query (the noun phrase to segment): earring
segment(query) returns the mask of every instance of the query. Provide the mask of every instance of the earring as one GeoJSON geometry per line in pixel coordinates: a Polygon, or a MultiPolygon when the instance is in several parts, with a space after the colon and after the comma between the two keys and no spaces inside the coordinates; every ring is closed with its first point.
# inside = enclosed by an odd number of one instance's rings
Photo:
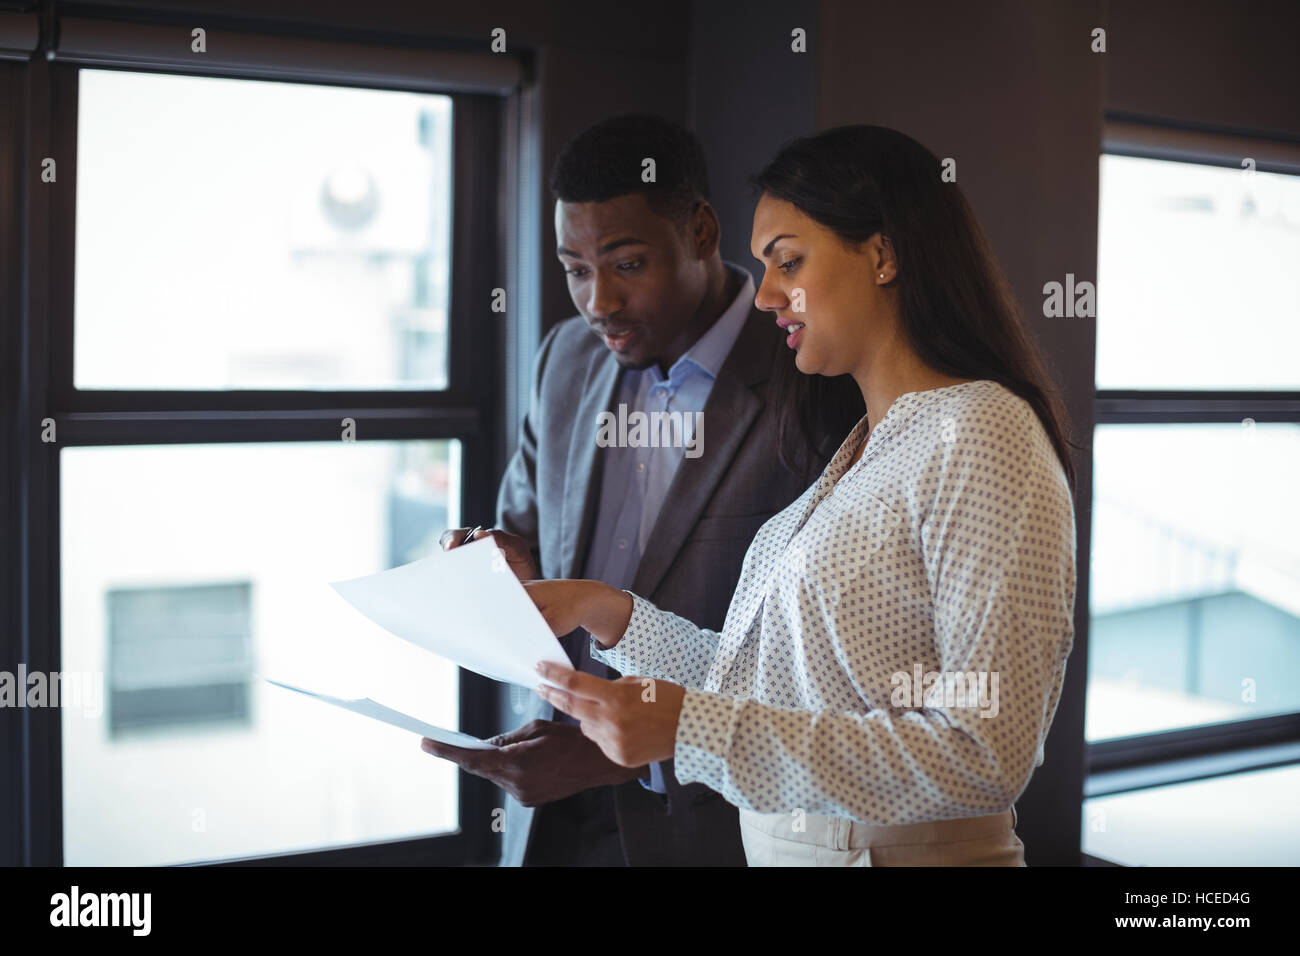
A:
{"type": "Polygon", "coordinates": [[[885,274],[881,273],[880,276],[881,279],[885,278],[885,274]]]}

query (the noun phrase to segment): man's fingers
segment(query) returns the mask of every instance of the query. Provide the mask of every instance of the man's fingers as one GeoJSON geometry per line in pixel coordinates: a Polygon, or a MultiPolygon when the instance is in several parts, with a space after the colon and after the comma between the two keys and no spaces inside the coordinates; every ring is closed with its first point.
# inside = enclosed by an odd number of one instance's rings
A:
{"type": "Polygon", "coordinates": [[[534,739],[547,733],[554,728],[555,722],[533,719],[526,724],[514,729],[489,738],[488,742],[494,744],[499,747],[511,745],[534,739]]]}
{"type": "Polygon", "coordinates": [[[446,530],[439,538],[439,545],[444,550],[448,550],[452,548],[457,547],[464,543],[464,537],[473,529],[465,528],[459,528],[446,530]]]}
{"type": "Polygon", "coordinates": [[[490,529],[480,526],[476,528],[465,528],[449,529],[443,532],[438,539],[439,545],[443,551],[459,547],[466,543],[471,533],[475,542],[488,538],[492,540],[493,544],[505,554],[506,560],[521,580],[532,580],[538,576],[531,552],[526,540],[519,536],[496,529],[490,529]]]}
{"type": "Polygon", "coordinates": [[[426,753],[455,762],[464,769],[470,772],[476,772],[485,759],[493,751],[486,751],[456,747],[427,738],[422,738],[421,747],[426,753]]]}
{"type": "Polygon", "coordinates": [[[447,759],[451,759],[459,762],[459,758],[467,752],[463,749],[441,743],[428,738],[421,738],[421,749],[430,754],[447,759]]]}

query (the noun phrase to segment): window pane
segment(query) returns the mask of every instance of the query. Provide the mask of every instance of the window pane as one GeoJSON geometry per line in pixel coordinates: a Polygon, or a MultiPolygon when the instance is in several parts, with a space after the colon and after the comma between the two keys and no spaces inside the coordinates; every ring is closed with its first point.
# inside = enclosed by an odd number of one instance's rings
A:
{"type": "Polygon", "coordinates": [[[62,708],[65,861],[70,865],[146,865],[230,858],[422,836],[458,828],[455,766],[422,753],[417,736],[266,684],[261,674],[341,696],[369,696],[441,727],[458,727],[458,675],[455,666],[388,634],[349,606],[327,583],[371,573],[434,553],[441,530],[458,524],[459,444],[446,441],[147,446],[70,448],[61,452],[62,672],[103,681],[102,705],[62,708]]]}
{"type": "Polygon", "coordinates": [[[338,87],[86,69],[80,72],[77,178],[74,384],[79,388],[445,388],[446,384],[451,154],[451,99],[445,96],[338,87]]]}
{"type": "MultiPolygon", "coordinates": [[[[1295,826],[1296,796],[1300,791],[1300,765],[1249,772],[1238,772],[1212,778],[1095,797],[1084,801],[1083,852],[1123,866],[1157,866],[1206,868],[1211,866],[1300,867],[1300,827],[1295,826]]],[[[1149,909],[1145,915],[1166,915],[1149,909]]]]}
{"type": "Polygon", "coordinates": [[[146,727],[170,727],[187,722],[249,722],[248,692],[252,675],[251,633],[251,581],[237,584],[109,589],[106,595],[108,611],[108,709],[110,734],[116,736],[146,727]]]}
{"type": "Polygon", "coordinates": [[[1103,154],[1100,169],[1096,384],[1100,389],[1300,389],[1300,244],[1300,177],[1184,163],[1103,154]]]}
{"type": "Polygon", "coordinates": [[[1086,737],[1095,740],[1300,710],[1300,508],[1295,507],[1295,475],[1300,472],[1300,424],[1255,424],[1248,419],[1244,424],[1099,426],[1095,431],[1093,537],[1091,567],[1091,625],[1086,737]]]}

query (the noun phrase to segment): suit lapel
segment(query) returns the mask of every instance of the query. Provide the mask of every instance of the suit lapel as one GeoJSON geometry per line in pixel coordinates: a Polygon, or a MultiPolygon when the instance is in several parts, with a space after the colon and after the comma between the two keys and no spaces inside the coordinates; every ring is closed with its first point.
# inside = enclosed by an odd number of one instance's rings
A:
{"type": "Polygon", "coordinates": [[[596,442],[598,416],[611,408],[621,379],[619,365],[611,352],[603,348],[591,356],[586,379],[588,386],[581,395],[572,430],[565,475],[565,488],[561,520],[561,578],[581,578],[587,555],[587,546],[596,512],[601,476],[597,467],[596,442]]]}
{"type": "Polygon", "coordinates": [[[715,381],[704,409],[703,453],[696,459],[683,458],[668,490],[635,576],[631,590],[640,595],[652,595],[682,549],[698,519],[711,499],[763,405],[753,386],[767,379],[772,355],[770,348],[761,338],[762,334],[777,335],[769,327],[772,321],[756,309],[752,309],[715,381]]]}

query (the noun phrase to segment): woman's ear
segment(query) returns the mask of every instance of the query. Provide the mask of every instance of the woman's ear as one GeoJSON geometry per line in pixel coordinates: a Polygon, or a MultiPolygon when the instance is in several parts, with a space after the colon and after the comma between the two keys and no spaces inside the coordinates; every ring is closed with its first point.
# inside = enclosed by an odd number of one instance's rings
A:
{"type": "Polygon", "coordinates": [[[869,240],[872,244],[873,268],[876,278],[881,281],[888,282],[896,278],[898,273],[892,240],[882,233],[878,233],[869,240]]]}

